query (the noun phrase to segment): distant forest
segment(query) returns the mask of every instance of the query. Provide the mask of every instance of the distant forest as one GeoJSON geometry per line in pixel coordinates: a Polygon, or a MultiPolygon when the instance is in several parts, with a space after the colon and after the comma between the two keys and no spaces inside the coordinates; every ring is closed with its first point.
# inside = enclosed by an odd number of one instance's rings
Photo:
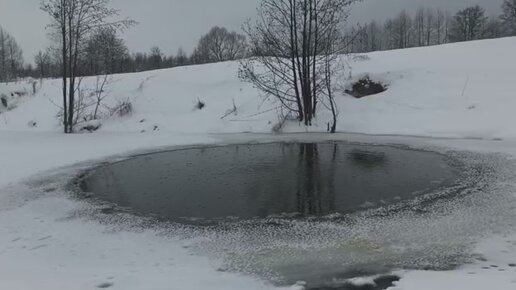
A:
{"type": "MultiPolygon", "coordinates": [[[[395,17],[381,23],[374,21],[364,24],[357,24],[340,31],[347,41],[347,53],[361,53],[375,51],[427,46],[474,40],[516,36],[516,0],[505,0],[502,7],[502,14],[498,17],[487,17],[485,9],[479,6],[468,7],[453,14],[445,10],[421,8],[412,14],[402,11],[395,17]]],[[[175,55],[165,55],[159,47],[154,47],[148,52],[131,53],[116,29],[100,29],[87,40],[80,56],[81,68],[78,74],[82,76],[137,72],[181,66],[236,60],[256,55],[249,47],[245,36],[222,27],[214,27],[202,37],[193,52],[189,53],[180,48],[175,55]]],[[[22,51],[15,38],[0,27],[0,82],[10,81],[25,77],[44,78],[62,76],[59,48],[50,47],[34,56],[34,65],[25,63],[22,51]]]]}

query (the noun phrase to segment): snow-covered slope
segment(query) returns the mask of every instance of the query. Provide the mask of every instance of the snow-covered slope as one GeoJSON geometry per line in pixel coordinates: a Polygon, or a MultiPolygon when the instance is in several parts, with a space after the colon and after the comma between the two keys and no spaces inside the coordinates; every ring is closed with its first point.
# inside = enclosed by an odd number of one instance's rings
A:
{"type": "MultiPolygon", "coordinates": [[[[516,102],[513,83],[516,75],[516,60],[513,56],[516,43],[516,37],[422,48],[371,53],[361,57],[351,56],[344,59],[350,66],[345,74],[350,78],[339,80],[344,86],[366,74],[389,85],[389,91],[378,95],[358,100],[344,95],[338,97],[340,116],[339,131],[381,134],[397,134],[442,137],[495,138],[516,137],[516,129],[507,118],[512,115],[516,102]]],[[[113,76],[106,89],[107,95],[106,104],[112,107],[121,102],[129,100],[133,103],[134,115],[124,118],[113,118],[104,122],[103,131],[147,132],[156,130],[172,132],[208,133],[235,132],[269,132],[277,122],[277,104],[270,100],[264,101],[259,92],[250,85],[238,79],[238,62],[219,63],[113,76]],[[204,110],[195,110],[194,106],[199,99],[207,104],[204,110]],[[233,99],[238,112],[222,119],[227,111],[233,108],[233,99]]],[[[58,131],[58,121],[55,116],[59,110],[61,80],[43,80],[36,83],[37,94],[28,97],[14,98],[13,102],[19,102],[17,109],[0,115],[0,130],[35,131],[58,131]]],[[[9,95],[12,91],[33,92],[33,81],[23,81],[17,84],[0,84],[0,92],[9,95]]],[[[321,112],[317,121],[318,126],[307,129],[311,131],[325,131],[330,117],[326,112],[321,112]]],[[[85,78],[82,87],[86,94],[95,88],[96,78],[85,78]]],[[[290,124],[286,131],[306,131],[298,124],[290,124]]]]}

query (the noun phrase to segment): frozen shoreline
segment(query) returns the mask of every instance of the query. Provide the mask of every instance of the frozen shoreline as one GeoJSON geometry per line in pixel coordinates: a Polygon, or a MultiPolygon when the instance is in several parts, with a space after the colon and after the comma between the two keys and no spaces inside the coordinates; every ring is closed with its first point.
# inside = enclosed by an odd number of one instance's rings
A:
{"type": "MultiPolygon", "coordinates": [[[[91,289],[104,283],[113,283],[112,289],[170,289],[172,281],[178,281],[177,289],[201,289],[207,286],[216,289],[275,289],[271,284],[234,273],[219,272],[220,260],[192,255],[185,241],[160,237],[153,231],[113,231],[109,225],[68,216],[80,206],[68,198],[50,193],[45,198],[23,197],[21,204],[0,212],[1,256],[0,270],[0,283],[12,288],[7,289],[33,289],[36,285],[40,289],[91,289]],[[167,260],[162,256],[168,252],[167,260]]],[[[516,156],[516,143],[509,141],[456,140],[389,136],[306,134],[267,135],[261,134],[201,135],[184,135],[173,140],[173,135],[162,134],[135,141],[139,134],[99,135],[82,135],[67,137],[59,134],[5,133],[11,135],[10,142],[0,141],[0,148],[7,152],[10,160],[0,156],[3,165],[15,161],[21,170],[2,176],[2,187],[16,188],[16,184],[35,176],[77,163],[130,154],[192,144],[220,144],[300,140],[304,141],[337,140],[365,143],[406,145],[417,148],[446,148],[482,152],[497,152],[516,156]],[[53,145],[46,148],[54,148],[43,155],[29,150],[34,143],[53,145]],[[61,146],[74,148],[74,152],[81,152],[81,156],[69,156],[58,159],[61,146]],[[92,150],[84,140],[95,136],[96,150],[92,150]],[[114,139],[123,146],[113,146],[114,139]],[[124,139],[133,142],[119,142],[124,139]]],[[[476,289],[496,283],[497,289],[513,289],[516,270],[508,266],[516,260],[516,236],[495,236],[488,240],[480,241],[478,252],[486,255],[487,261],[465,266],[453,272],[410,272],[402,273],[403,278],[394,289],[413,289],[422,285],[435,285],[436,281],[445,281],[440,289],[456,289],[457,283],[471,282],[467,289],[476,289]],[[486,265],[498,265],[490,270],[481,269],[486,265]]],[[[0,199],[3,206],[21,197],[2,194],[0,199]]]]}

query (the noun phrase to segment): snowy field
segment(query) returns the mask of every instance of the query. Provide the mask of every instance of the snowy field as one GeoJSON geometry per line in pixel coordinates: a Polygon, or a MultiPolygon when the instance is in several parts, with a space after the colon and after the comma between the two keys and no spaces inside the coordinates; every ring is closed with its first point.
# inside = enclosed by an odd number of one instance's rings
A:
{"type": "MultiPolygon", "coordinates": [[[[290,122],[282,135],[269,134],[277,121],[276,102],[261,99],[257,90],[237,79],[238,64],[231,62],[115,76],[106,90],[108,107],[127,100],[132,103],[134,111],[130,116],[107,118],[96,134],[61,135],[57,120],[60,80],[26,81],[0,85],[0,93],[7,97],[9,112],[0,105],[0,275],[0,289],[15,290],[95,289],[100,288],[129,290],[153,289],[277,289],[263,278],[236,271],[221,271],[225,257],[198,253],[195,247],[203,242],[164,229],[135,226],[133,221],[100,222],[87,214],[89,204],[71,198],[60,188],[80,169],[105,160],[177,146],[296,140],[338,140],[384,144],[400,144],[439,151],[466,151],[483,156],[498,166],[505,176],[491,185],[496,188],[485,201],[485,211],[476,201],[472,207],[458,205],[456,212],[429,220],[414,221],[412,230],[417,233],[432,232],[426,229],[446,229],[451,232],[470,220],[479,225],[471,251],[479,258],[452,271],[399,271],[402,278],[392,290],[516,289],[516,192],[516,177],[512,177],[513,160],[516,156],[515,97],[516,60],[510,57],[516,46],[516,37],[432,47],[374,53],[342,59],[350,65],[348,83],[367,74],[390,85],[388,92],[359,100],[346,96],[339,97],[339,135],[324,134],[330,115],[320,114],[314,128],[307,129],[290,122]],[[203,111],[193,108],[199,99],[207,104],[203,111]],[[234,102],[237,112],[223,118],[234,102]]],[[[82,80],[85,91],[95,86],[96,78],[82,80]]],[[[401,228],[405,225],[393,219],[391,226],[401,228]]],[[[368,283],[366,278],[354,282],[368,283]]],[[[289,288],[302,289],[300,284],[289,288]]]]}

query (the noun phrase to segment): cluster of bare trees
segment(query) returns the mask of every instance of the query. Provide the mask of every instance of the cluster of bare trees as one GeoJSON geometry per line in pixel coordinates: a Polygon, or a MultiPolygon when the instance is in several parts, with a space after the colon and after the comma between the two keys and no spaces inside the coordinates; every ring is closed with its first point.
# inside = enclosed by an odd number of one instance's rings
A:
{"type": "Polygon", "coordinates": [[[334,80],[338,64],[337,60],[340,54],[344,52],[347,44],[342,36],[341,29],[347,19],[350,6],[355,0],[262,0],[259,10],[259,20],[254,24],[248,23],[246,29],[250,44],[250,52],[253,57],[241,61],[240,77],[244,80],[250,82],[267,96],[275,97],[289,113],[294,113],[299,121],[310,127],[318,111],[318,105],[323,104],[331,110],[334,116],[330,131],[335,132],[337,124],[337,110],[334,100],[334,80]]]}
{"type": "Polygon", "coordinates": [[[516,35],[516,0],[505,0],[502,6],[502,12],[501,19],[507,32],[511,35],[516,35]]]}
{"type": "Polygon", "coordinates": [[[23,68],[23,56],[22,51],[18,44],[13,36],[12,36],[0,26],[0,82],[10,81],[14,79],[22,72],[23,68]]]}
{"type": "MultiPolygon", "coordinates": [[[[110,27],[101,27],[92,33],[81,45],[82,49],[78,56],[76,71],[78,76],[98,75],[120,73],[129,71],[130,63],[130,57],[128,49],[123,39],[118,35],[116,30],[110,27]]],[[[34,58],[35,67],[29,76],[41,78],[46,77],[57,77],[61,76],[62,70],[62,59],[61,48],[57,44],[44,51],[39,51],[34,58]]]]}
{"type": "Polygon", "coordinates": [[[215,26],[205,35],[201,37],[197,46],[192,55],[192,60],[197,63],[201,63],[220,62],[241,59],[245,57],[247,53],[246,37],[233,31],[233,32],[228,31],[226,28],[215,26]]]}
{"type": "Polygon", "coordinates": [[[382,23],[374,21],[364,25],[358,25],[346,32],[350,43],[349,52],[364,52],[436,45],[453,42],[467,41],[481,39],[496,38],[516,35],[516,0],[505,0],[502,8],[504,13],[499,17],[488,17],[485,10],[477,5],[460,10],[454,15],[447,11],[436,9],[419,8],[413,16],[405,11],[400,12],[397,16],[382,23]]]}
{"type": "Polygon", "coordinates": [[[122,30],[134,24],[132,20],[127,19],[117,20],[112,20],[119,15],[119,11],[109,7],[109,0],[46,0],[41,2],[41,9],[48,13],[52,21],[51,24],[54,34],[54,40],[59,43],[61,73],[63,84],[63,102],[62,106],[63,112],[62,116],[64,131],[66,133],[74,133],[76,105],[76,95],[80,88],[77,80],[80,75],[79,70],[82,65],[80,61],[82,56],[86,51],[86,44],[89,38],[98,31],[109,29],[118,30],[122,30]]]}
{"type": "Polygon", "coordinates": [[[123,39],[117,35],[117,30],[111,26],[101,28],[92,35],[86,42],[84,63],[86,64],[83,70],[82,74],[93,75],[111,74],[116,73],[123,72],[129,57],[129,51],[123,39]]]}
{"type": "Polygon", "coordinates": [[[152,47],[149,53],[137,53],[130,56],[124,64],[125,72],[133,72],[182,66],[196,64],[201,64],[218,62],[236,60],[246,57],[248,51],[246,37],[233,31],[230,31],[223,27],[215,26],[209,32],[202,36],[194,50],[190,55],[184,50],[180,48],[175,55],[166,56],[159,47],[152,47]]]}
{"type": "MultiPolygon", "coordinates": [[[[175,67],[196,64],[201,64],[242,59],[247,56],[247,41],[244,35],[228,31],[226,28],[215,26],[208,33],[201,37],[193,53],[189,54],[184,50],[180,48],[175,55],[166,56],[159,47],[152,47],[148,53],[130,53],[128,48],[116,29],[109,27],[98,28],[85,39],[83,52],[78,56],[77,74],[81,76],[135,72],[175,67]]],[[[27,71],[26,76],[41,77],[59,77],[61,73],[61,57],[59,48],[54,47],[38,53],[35,57],[35,68],[27,71]]]]}

